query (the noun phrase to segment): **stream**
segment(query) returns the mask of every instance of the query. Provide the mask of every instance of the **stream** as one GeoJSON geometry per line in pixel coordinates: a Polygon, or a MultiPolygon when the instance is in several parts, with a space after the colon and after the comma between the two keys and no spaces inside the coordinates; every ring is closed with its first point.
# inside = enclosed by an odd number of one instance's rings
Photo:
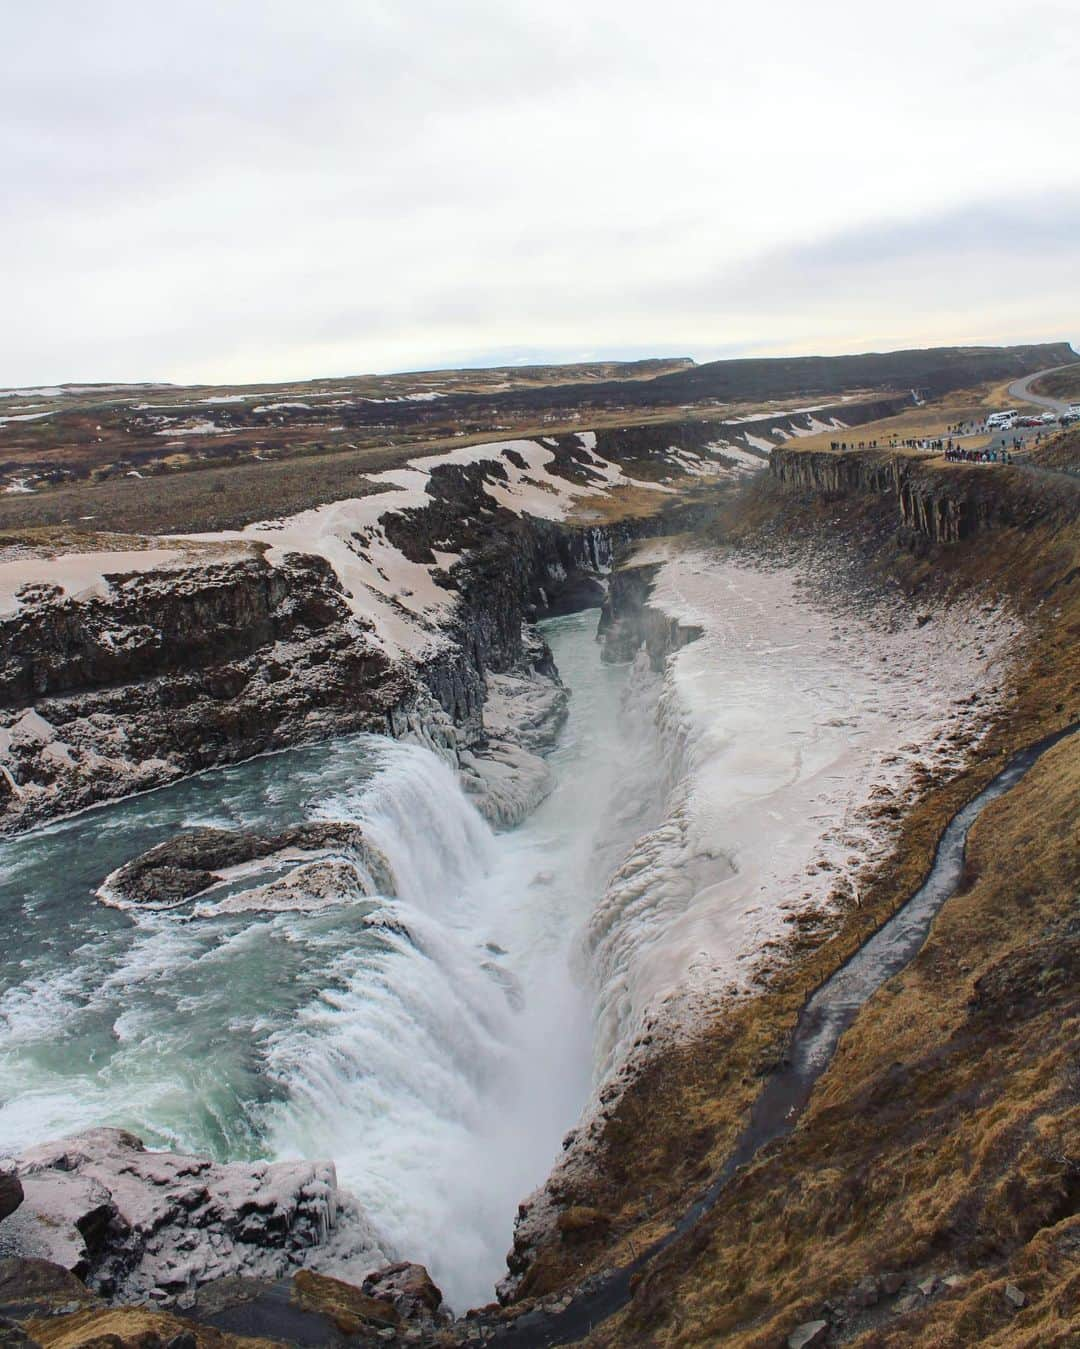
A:
{"type": "Polygon", "coordinates": [[[629,1264],[593,1281],[560,1313],[530,1312],[509,1324],[501,1323],[485,1343],[529,1349],[575,1343],[630,1302],[633,1278],[670,1245],[687,1234],[716,1203],[734,1174],[752,1161],[762,1148],[793,1131],[816,1083],[830,1063],[841,1037],[869,998],[916,957],[929,932],[933,919],[962,882],[967,834],[985,807],[1012,789],[1049,749],[1080,730],[1080,723],[1074,723],[1016,753],[1003,769],[953,817],[941,835],[928,876],[910,899],[810,996],[799,1017],[784,1065],[768,1079],[751,1112],[749,1121],[723,1166],[669,1232],[629,1264]]]}

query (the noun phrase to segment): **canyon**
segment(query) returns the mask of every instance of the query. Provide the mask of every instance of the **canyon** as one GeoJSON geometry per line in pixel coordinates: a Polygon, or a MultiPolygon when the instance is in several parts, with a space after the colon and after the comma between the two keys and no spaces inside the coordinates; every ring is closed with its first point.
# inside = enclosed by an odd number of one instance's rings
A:
{"type": "MultiPolygon", "coordinates": [[[[17,1037],[0,1108],[0,1148],[16,1158],[21,1200],[0,1228],[0,1255],[64,1267],[90,1288],[55,1296],[89,1327],[141,1302],[149,1334],[272,1335],[275,1323],[325,1343],[346,1320],[352,1340],[539,1342],[576,1296],[663,1233],[723,1158],[809,993],[905,900],[943,825],[1007,753],[1075,720],[1075,499],[1071,485],[880,450],[800,451],[799,435],[887,417],[905,401],[876,398],[723,423],[679,422],[470,445],[380,471],[366,495],[216,529],[94,539],[61,554],[27,540],[0,554],[0,803],[12,918],[26,944],[12,954],[0,1008],[17,1037]],[[172,1072],[190,1050],[183,1015],[201,1035],[251,1046],[222,1067],[229,1103],[200,1075],[171,1081],[142,1056],[142,1039],[172,1072]],[[47,1047],[65,1023],[110,1064],[111,1097],[92,1093],[47,1047]],[[72,856],[66,907],[94,906],[92,941],[39,897],[72,856]],[[239,953],[249,944],[277,981],[283,1021],[259,1026],[263,988],[239,953]],[[455,1324],[415,1271],[422,1262],[458,1314],[498,1293],[502,1306],[455,1324]],[[214,965],[227,970],[244,1011],[212,1003],[214,965]],[[34,955],[50,928],[56,968],[34,955]]],[[[697,1266],[706,1236],[669,1247],[596,1342],[684,1342],[670,1306],[730,1306],[697,1266]]],[[[764,1312],[753,1297],[706,1333],[764,1346],[818,1309],[788,1290],[764,1312]]]]}

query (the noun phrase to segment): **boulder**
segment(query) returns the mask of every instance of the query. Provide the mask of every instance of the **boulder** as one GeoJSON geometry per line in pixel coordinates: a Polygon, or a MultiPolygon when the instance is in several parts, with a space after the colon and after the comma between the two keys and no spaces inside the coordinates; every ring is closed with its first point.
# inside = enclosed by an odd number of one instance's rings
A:
{"type": "Polygon", "coordinates": [[[1006,1283],[1004,1290],[1004,1297],[1011,1307],[1018,1310],[1024,1307],[1027,1302],[1027,1295],[1015,1285],[1011,1283],[1006,1283]]]}
{"type": "Polygon", "coordinates": [[[78,1277],[62,1266],[42,1259],[16,1257],[0,1260],[0,1314],[18,1320],[64,1314],[90,1306],[98,1305],[99,1301],[78,1277]]]}
{"type": "Polygon", "coordinates": [[[17,1172],[13,1169],[0,1169],[0,1222],[16,1211],[23,1199],[23,1189],[17,1172]]]}
{"type": "Polygon", "coordinates": [[[396,1329],[400,1324],[400,1317],[396,1309],[387,1301],[370,1296],[360,1288],[339,1279],[302,1269],[293,1277],[290,1301],[305,1312],[323,1315],[345,1336],[359,1335],[363,1330],[396,1329]]]}
{"type": "Polygon", "coordinates": [[[228,868],[265,861],[269,866],[286,857],[304,863],[282,879],[232,897],[234,904],[246,903],[248,908],[296,908],[295,897],[314,893],[317,900],[338,891],[345,900],[375,893],[391,897],[396,894],[392,870],[383,853],[368,841],[361,827],[351,822],[312,821],[266,835],[252,831],[202,827],[181,833],[123,864],[106,879],[98,895],[108,903],[172,906],[194,897],[219,882],[228,868]]]}
{"type": "Polygon", "coordinates": [[[25,1201],[4,1226],[5,1247],[20,1255],[50,1261],[79,1276],[94,1290],[108,1297],[131,1299],[150,1297],[167,1304],[211,1281],[231,1276],[279,1280],[300,1265],[324,1261],[336,1269],[365,1273],[385,1259],[365,1218],[352,1199],[339,1193],[333,1164],[303,1162],[218,1164],[205,1157],[147,1151],[137,1137],[118,1129],[98,1129],[26,1151],[18,1160],[25,1201]]]}
{"type": "Polygon", "coordinates": [[[375,1271],[364,1280],[363,1291],[374,1298],[390,1302],[405,1320],[431,1316],[438,1312],[443,1300],[441,1290],[436,1286],[424,1265],[407,1262],[399,1262],[375,1271]]]}
{"type": "Polygon", "coordinates": [[[788,1349],[811,1349],[811,1347],[825,1344],[828,1336],[829,1326],[827,1321],[819,1319],[804,1323],[796,1327],[789,1335],[787,1339],[788,1349]]]}

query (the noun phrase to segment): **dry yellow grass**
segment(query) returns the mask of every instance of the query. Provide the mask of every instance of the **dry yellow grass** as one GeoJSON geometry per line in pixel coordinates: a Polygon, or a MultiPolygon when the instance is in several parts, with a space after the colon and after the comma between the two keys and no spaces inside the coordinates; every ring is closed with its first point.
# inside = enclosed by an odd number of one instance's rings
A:
{"type": "MultiPolygon", "coordinates": [[[[1006,529],[951,547],[910,554],[895,547],[895,502],[857,497],[821,502],[785,498],[765,481],[749,489],[748,498],[718,516],[717,536],[722,539],[752,528],[776,538],[827,532],[859,541],[878,535],[881,543],[865,550],[865,570],[929,602],[972,592],[989,599],[1006,593],[1032,623],[1032,641],[1001,719],[965,773],[950,782],[927,783],[924,795],[903,823],[896,848],[837,930],[821,946],[793,937],[790,963],[778,970],[770,987],[750,1006],[735,1007],[685,1050],[658,1059],[630,1086],[605,1123],[598,1170],[559,1202],[595,1206],[611,1219],[610,1228],[591,1242],[553,1243],[542,1251],[526,1280],[523,1295],[543,1295],[606,1265],[625,1263],[665,1229],[727,1155],[767,1069],[783,1052],[786,1037],[807,994],[920,884],[945,821],[997,771],[1007,753],[1080,715],[1080,532],[1073,521],[1048,520],[1033,529],[1006,529]]],[[[739,1206],[724,1211],[723,1223],[746,1248],[783,1249],[785,1214],[802,1206],[827,1226],[835,1219],[828,1196],[840,1195],[841,1208],[852,1200],[847,1164],[835,1158],[807,1180],[793,1164],[751,1225],[739,1206]]],[[[727,1307],[732,1319],[711,1324],[708,1337],[679,1343],[725,1343],[737,1324],[763,1312],[772,1297],[776,1269],[754,1282],[746,1271],[722,1287],[704,1268],[685,1275],[687,1297],[700,1281],[699,1316],[706,1306],[727,1307]]],[[[604,1333],[604,1343],[646,1344],[644,1320],[604,1333]]],[[[654,1333],[672,1334],[683,1313],[681,1283],[675,1302],[661,1315],[654,1333]]],[[[950,1013],[944,1006],[935,1024],[942,1035],[950,1013]]],[[[666,1265],[660,1279],[673,1279],[674,1271],[666,1265]]],[[[800,1266],[795,1282],[810,1275],[800,1266]]]]}
{"type": "Polygon", "coordinates": [[[141,1307],[90,1309],[63,1316],[39,1317],[28,1320],[24,1327],[30,1338],[44,1349],[157,1349],[179,1335],[189,1333],[194,1336],[198,1349],[278,1349],[278,1341],[232,1335],[183,1318],[141,1307]]]}
{"type": "MultiPolygon", "coordinates": [[[[849,445],[877,441],[880,446],[888,446],[892,436],[901,439],[932,439],[947,437],[950,426],[960,422],[979,420],[992,411],[1014,405],[1016,401],[1009,398],[1007,383],[989,383],[967,390],[957,390],[919,407],[913,406],[894,416],[854,427],[847,431],[832,430],[801,438],[791,444],[798,449],[828,449],[834,441],[845,442],[849,445]]],[[[973,437],[964,441],[965,446],[976,447],[983,443],[982,438],[973,437]]]]}
{"type": "Polygon", "coordinates": [[[900,1270],[912,1279],[959,1274],[960,1285],[904,1313],[882,1308],[850,1342],[864,1347],[1077,1344],[1080,1226],[1075,1210],[1080,1173],[1080,1067],[1078,1063],[1080,930],[1074,904],[1080,877],[1076,807],[1080,794],[1080,745],[1074,739],[1052,750],[1017,789],[987,809],[969,840],[970,887],[946,905],[918,959],[872,999],[847,1035],[796,1133],[736,1180],[697,1236],[676,1245],[644,1279],[626,1317],[595,1342],[770,1349],[797,1323],[820,1314],[824,1300],[843,1298],[865,1276],[900,1270]],[[1007,1279],[1021,1287],[1029,1305],[1016,1314],[1002,1294],[1007,1279]]]}

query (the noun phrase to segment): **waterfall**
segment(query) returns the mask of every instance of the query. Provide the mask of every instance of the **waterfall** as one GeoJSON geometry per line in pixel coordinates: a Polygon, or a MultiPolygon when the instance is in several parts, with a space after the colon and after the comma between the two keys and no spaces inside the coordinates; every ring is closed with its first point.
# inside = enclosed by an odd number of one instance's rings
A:
{"type": "MultiPolygon", "coordinates": [[[[452,766],[428,745],[373,736],[348,737],[221,770],[0,846],[8,881],[0,890],[0,915],[17,938],[10,953],[0,953],[0,1011],[10,1052],[0,1063],[0,1147],[13,1149],[97,1124],[128,1128],[153,1145],[229,1160],[252,1158],[332,1160],[344,1195],[353,1196],[385,1250],[426,1264],[455,1308],[487,1302],[504,1272],[517,1204],[544,1180],[594,1088],[594,994],[580,939],[606,878],[644,824],[636,763],[652,741],[624,733],[637,715],[619,704],[628,671],[597,660],[594,612],[553,620],[546,629],[571,697],[569,719],[549,759],[555,790],[519,828],[496,835],[477,813],[452,766]],[[167,910],[111,909],[92,899],[105,875],[160,842],[197,825],[270,831],[313,818],[356,824],[393,869],[395,895],[344,894],[314,908],[270,910],[242,901],[268,879],[255,866],[231,877],[222,889],[167,910]]],[[[346,1198],[339,1225],[347,1228],[353,1208],[346,1198]]]]}

